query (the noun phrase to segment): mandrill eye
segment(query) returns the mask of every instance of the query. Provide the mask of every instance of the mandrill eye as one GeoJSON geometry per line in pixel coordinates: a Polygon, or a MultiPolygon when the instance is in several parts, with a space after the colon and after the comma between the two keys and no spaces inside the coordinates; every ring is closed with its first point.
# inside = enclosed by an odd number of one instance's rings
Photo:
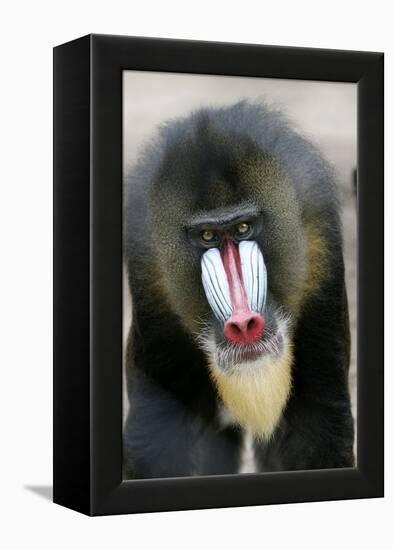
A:
{"type": "Polygon", "coordinates": [[[216,240],[216,235],[213,231],[209,230],[205,230],[201,232],[201,237],[203,241],[207,242],[211,242],[216,240]]]}
{"type": "Polygon", "coordinates": [[[239,236],[245,236],[249,233],[251,228],[250,224],[246,222],[243,222],[236,225],[236,234],[239,236]]]}

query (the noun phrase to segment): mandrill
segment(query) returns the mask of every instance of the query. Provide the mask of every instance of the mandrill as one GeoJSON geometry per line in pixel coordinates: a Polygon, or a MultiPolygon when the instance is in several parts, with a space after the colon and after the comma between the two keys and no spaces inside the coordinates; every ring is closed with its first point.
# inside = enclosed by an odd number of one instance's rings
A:
{"type": "Polygon", "coordinates": [[[127,389],[130,407],[124,430],[123,468],[125,478],[148,478],[237,473],[240,468],[245,436],[251,437],[256,471],[351,467],[353,463],[353,426],[348,387],[348,372],[350,343],[340,220],[334,173],[315,147],[291,128],[281,115],[263,105],[244,101],[229,107],[201,110],[162,126],[126,177],[125,234],[125,256],[132,299],[133,319],[128,339],[126,357],[127,389]]]}

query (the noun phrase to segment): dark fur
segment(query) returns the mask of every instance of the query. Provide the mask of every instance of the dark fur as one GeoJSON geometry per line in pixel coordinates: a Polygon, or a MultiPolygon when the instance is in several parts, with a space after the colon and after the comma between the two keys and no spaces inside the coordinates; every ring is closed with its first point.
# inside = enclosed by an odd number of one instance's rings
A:
{"type": "Polygon", "coordinates": [[[126,179],[125,251],[133,302],[133,321],[127,348],[127,384],[130,408],[124,432],[124,477],[152,477],[236,473],[239,469],[242,430],[236,427],[222,428],[218,419],[219,399],[210,379],[205,356],[195,342],[194,333],[198,331],[197,320],[210,314],[200,281],[200,253],[187,243],[185,227],[192,214],[218,209],[222,211],[245,200],[258,205],[264,213],[265,232],[260,243],[267,264],[270,297],[269,310],[280,307],[292,315],[294,352],[293,391],[270,443],[255,446],[259,470],[284,470],[353,466],[353,427],[348,390],[349,335],[340,224],[334,179],[331,170],[314,147],[291,129],[279,114],[261,106],[243,102],[228,108],[200,110],[187,118],[169,123],[161,128],[155,141],[148,146],[126,179]],[[321,284],[309,294],[305,293],[305,228],[309,223],[318,229],[325,247],[321,284]]]}

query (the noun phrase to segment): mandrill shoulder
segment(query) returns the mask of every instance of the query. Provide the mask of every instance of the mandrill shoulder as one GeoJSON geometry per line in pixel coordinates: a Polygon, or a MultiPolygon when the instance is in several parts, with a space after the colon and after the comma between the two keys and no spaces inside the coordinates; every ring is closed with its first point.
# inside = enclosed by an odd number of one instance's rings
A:
{"type": "Polygon", "coordinates": [[[304,220],[303,225],[305,249],[305,261],[306,265],[303,289],[303,303],[319,293],[322,287],[332,279],[339,277],[342,271],[342,245],[341,230],[339,222],[331,223],[324,223],[319,216],[315,215],[314,217],[309,217],[304,220]]]}

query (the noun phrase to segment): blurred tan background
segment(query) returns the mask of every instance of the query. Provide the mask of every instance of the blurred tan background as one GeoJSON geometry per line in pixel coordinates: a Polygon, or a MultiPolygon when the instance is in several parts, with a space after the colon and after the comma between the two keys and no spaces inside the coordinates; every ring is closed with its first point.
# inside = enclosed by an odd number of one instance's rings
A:
{"type": "MultiPolygon", "coordinates": [[[[349,304],[352,342],[351,355],[350,382],[352,409],[356,421],[356,309],[357,229],[356,200],[353,184],[353,171],[356,165],[357,131],[356,122],[357,100],[357,84],[274,79],[145,72],[141,71],[123,71],[123,149],[124,171],[128,170],[136,160],[144,142],[150,138],[159,124],[175,117],[182,116],[199,107],[229,105],[242,99],[256,100],[261,99],[270,105],[283,111],[294,127],[317,146],[335,169],[341,198],[346,276],[349,304]]],[[[131,321],[130,297],[127,282],[124,276],[123,293],[123,334],[125,342],[131,321]]],[[[127,399],[124,395],[124,418],[128,410],[127,399]]]]}

